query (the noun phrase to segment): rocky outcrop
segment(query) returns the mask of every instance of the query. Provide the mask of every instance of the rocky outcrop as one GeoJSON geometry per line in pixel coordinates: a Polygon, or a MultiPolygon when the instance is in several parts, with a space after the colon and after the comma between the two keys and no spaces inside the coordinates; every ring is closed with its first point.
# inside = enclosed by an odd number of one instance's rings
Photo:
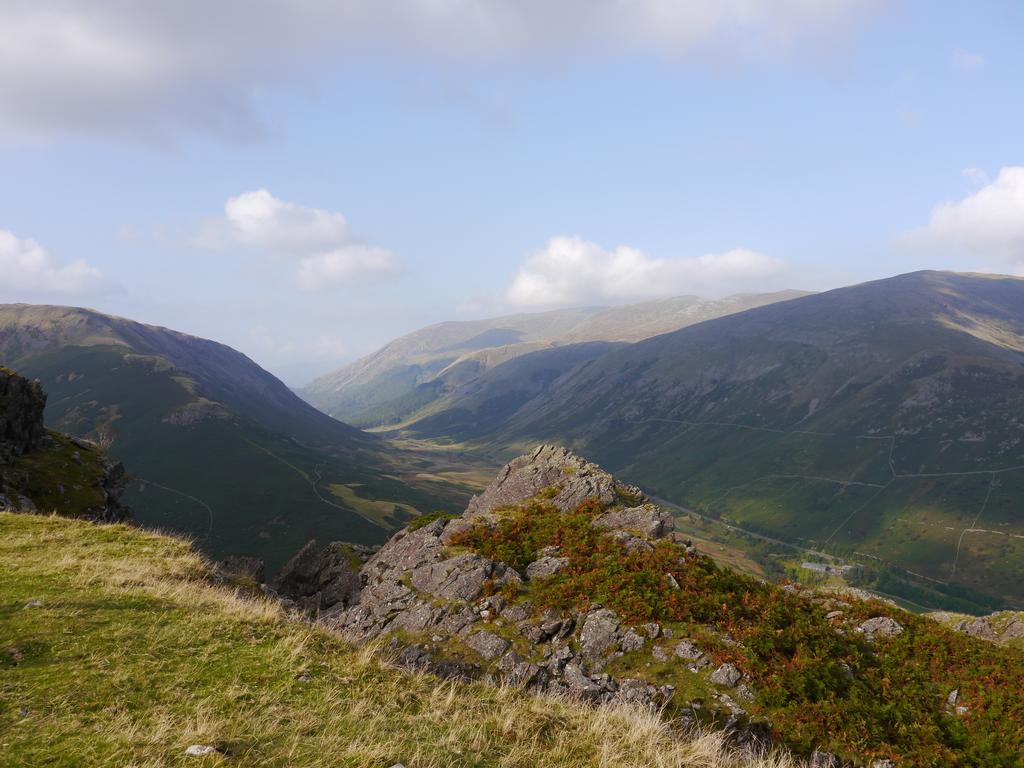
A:
{"type": "Polygon", "coordinates": [[[132,510],[121,502],[121,498],[126,488],[127,474],[124,465],[119,461],[114,460],[104,453],[98,447],[92,446],[99,457],[101,472],[98,487],[103,502],[98,505],[91,516],[99,522],[129,522],[132,518],[132,510]]]}
{"type": "Polygon", "coordinates": [[[1013,645],[1024,647],[1024,612],[1008,611],[1001,611],[986,616],[972,617],[942,612],[933,613],[928,616],[955,630],[971,637],[1000,645],[1013,645]]]}
{"type": "Polygon", "coordinates": [[[597,499],[604,508],[624,503],[628,506],[636,506],[645,502],[647,498],[639,488],[621,483],[595,464],[586,461],[565,448],[551,445],[541,445],[531,454],[516,459],[505,466],[498,476],[482,494],[471,499],[465,514],[467,518],[492,512],[502,507],[518,503],[550,490],[547,500],[563,511],[572,510],[587,499],[597,499]]]}
{"type": "Polygon", "coordinates": [[[885,616],[880,616],[869,619],[865,621],[857,627],[857,631],[863,634],[866,640],[870,642],[874,642],[880,639],[886,639],[895,637],[903,633],[904,629],[903,626],[893,619],[885,616]]]}
{"type": "Polygon", "coordinates": [[[46,396],[39,383],[30,381],[5,368],[0,368],[0,464],[6,463],[16,457],[41,447],[46,439],[46,431],[43,422],[43,413],[46,402],[46,396]]]}
{"type": "Polygon", "coordinates": [[[263,560],[255,557],[231,555],[225,558],[216,564],[217,570],[223,574],[232,577],[246,579],[257,584],[262,584],[265,580],[265,564],[263,560]]]}
{"type": "Polygon", "coordinates": [[[43,511],[103,522],[123,522],[131,519],[131,511],[120,502],[126,483],[125,467],[113,460],[94,443],[47,431],[42,420],[47,397],[38,382],[31,382],[6,369],[0,368],[0,510],[27,512],[43,511]]]}
{"type": "Polygon", "coordinates": [[[336,541],[320,549],[315,540],[311,540],[287,563],[275,577],[270,586],[278,595],[291,601],[307,612],[317,612],[333,608],[337,610],[343,609],[357,601],[362,586],[358,571],[363,561],[372,550],[336,541]]]}
{"type": "Polygon", "coordinates": [[[671,534],[674,529],[674,521],[670,513],[653,504],[644,504],[640,506],[607,512],[594,520],[594,526],[625,532],[631,532],[648,539],[656,539],[665,537],[671,534]]]}
{"type": "MultiPolygon", "coordinates": [[[[586,500],[596,500],[603,508],[592,524],[608,533],[648,545],[672,534],[672,517],[648,502],[640,489],[620,483],[605,471],[562,448],[543,446],[505,466],[487,489],[472,500],[462,518],[432,520],[419,528],[400,531],[359,569],[359,590],[352,592],[348,607],[327,610],[321,619],[328,627],[360,643],[392,635],[399,663],[446,676],[482,678],[548,692],[574,695],[593,702],[626,701],[658,707],[673,699],[673,688],[630,677],[618,678],[606,672],[611,662],[629,653],[652,653],[661,629],[655,624],[639,628],[630,626],[612,610],[596,604],[579,611],[540,610],[527,600],[507,598],[508,588],[554,578],[570,561],[555,547],[544,547],[522,571],[456,545],[459,534],[476,525],[495,525],[505,509],[534,498],[562,512],[571,512],[586,500]]],[[[296,559],[303,562],[312,556],[305,549],[296,559]]]]}

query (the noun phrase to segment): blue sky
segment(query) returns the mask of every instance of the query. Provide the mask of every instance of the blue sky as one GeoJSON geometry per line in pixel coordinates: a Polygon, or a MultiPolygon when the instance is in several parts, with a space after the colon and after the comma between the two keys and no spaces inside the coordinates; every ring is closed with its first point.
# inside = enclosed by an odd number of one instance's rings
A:
{"type": "Polygon", "coordinates": [[[236,0],[174,4],[11,0],[0,12],[0,127],[0,300],[84,305],[224,341],[295,384],[429,322],[577,304],[610,304],[684,293],[709,295],[786,287],[820,289],[927,267],[1024,273],[1024,5],[1008,0],[917,2],[894,0],[641,0],[627,5],[605,0],[397,0],[247,4],[236,0]]]}

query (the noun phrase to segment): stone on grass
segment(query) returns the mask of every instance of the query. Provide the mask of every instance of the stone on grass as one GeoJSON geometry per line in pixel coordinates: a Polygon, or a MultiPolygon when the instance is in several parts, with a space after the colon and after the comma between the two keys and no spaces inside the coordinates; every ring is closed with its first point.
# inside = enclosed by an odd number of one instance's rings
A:
{"type": "Polygon", "coordinates": [[[589,659],[595,659],[614,649],[617,644],[617,634],[619,626],[618,618],[613,611],[606,609],[600,609],[590,613],[586,618],[579,636],[580,647],[583,657],[589,659]]]}
{"type": "Polygon", "coordinates": [[[465,641],[466,645],[488,661],[494,659],[505,653],[509,646],[509,642],[494,633],[486,631],[481,631],[469,636],[465,641]]]}
{"type": "Polygon", "coordinates": [[[565,557],[558,557],[544,556],[526,566],[526,576],[527,580],[533,580],[548,577],[557,573],[568,565],[569,559],[565,557]]]}
{"type": "Polygon", "coordinates": [[[674,650],[675,655],[683,660],[694,661],[701,659],[703,655],[702,651],[690,640],[684,639],[677,644],[674,650]]]}
{"type": "Polygon", "coordinates": [[[710,680],[713,684],[728,687],[733,687],[740,681],[742,674],[736,666],[730,663],[724,663],[710,675],[710,680]]]}
{"type": "Polygon", "coordinates": [[[873,642],[877,639],[882,638],[890,638],[900,635],[904,630],[903,626],[891,618],[883,616],[879,616],[867,620],[860,625],[857,631],[863,634],[869,642],[873,642]]]}

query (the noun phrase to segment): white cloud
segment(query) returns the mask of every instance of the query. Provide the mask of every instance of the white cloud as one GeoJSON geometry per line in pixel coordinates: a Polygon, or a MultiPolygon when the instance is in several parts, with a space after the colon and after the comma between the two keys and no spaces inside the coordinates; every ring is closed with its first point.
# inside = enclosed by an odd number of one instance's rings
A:
{"type": "Polygon", "coordinates": [[[984,64],[984,57],[978,53],[973,53],[958,49],[953,54],[953,66],[958,70],[968,72],[980,69],[984,64]]]}
{"type": "Polygon", "coordinates": [[[297,278],[299,286],[307,290],[316,290],[367,275],[395,273],[398,269],[396,261],[389,250],[357,244],[351,244],[326,253],[319,253],[302,259],[297,278]]]}
{"type": "Polygon", "coordinates": [[[658,259],[632,247],[620,246],[610,251],[579,237],[553,237],[545,248],[528,256],[515,277],[505,297],[510,304],[522,307],[547,307],[575,304],[647,300],[685,294],[718,295],[745,290],[762,291],[789,275],[786,264],[781,260],[744,248],[692,258],[658,259]]]}
{"type": "Polygon", "coordinates": [[[164,141],[182,130],[216,133],[232,139],[257,137],[265,128],[259,117],[259,96],[266,88],[322,68],[346,56],[372,50],[446,60],[512,57],[557,58],[646,53],[671,57],[698,55],[728,65],[791,52],[826,54],[840,45],[859,24],[892,0],[512,0],[269,0],[257,3],[246,0],[132,0],[46,0],[6,0],[0,7],[0,127],[32,136],[48,133],[133,134],[164,141]]]}
{"type": "Polygon", "coordinates": [[[342,214],[315,208],[309,208],[280,200],[272,195],[267,189],[261,188],[228,199],[225,205],[226,218],[234,236],[239,242],[277,252],[287,253],[304,252],[332,247],[349,240],[351,235],[347,221],[342,214]]]}
{"type": "Polygon", "coordinates": [[[41,246],[35,240],[18,238],[11,232],[0,228],[0,297],[6,301],[34,301],[52,299],[62,299],[96,293],[108,289],[109,285],[99,270],[82,260],[77,260],[63,264],[59,263],[41,246]]]}
{"type": "MultiPolygon", "coordinates": [[[[961,248],[987,257],[1005,260],[1016,266],[1024,263],[1024,166],[1008,166],[1001,169],[996,179],[986,184],[975,192],[959,200],[944,202],[934,208],[927,226],[903,235],[904,242],[928,246],[946,245],[961,248]]],[[[976,181],[983,180],[975,170],[970,175],[976,181]]]]}
{"type": "Polygon", "coordinates": [[[323,209],[308,207],[278,199],[266,189],[261,188],[229,198],[226,202],[224,218],[208,223],[193,243],[203,247],[220,248],[232,243],[261,250],[298,261],[295,281],[304,290],[315,291],[369,276],[392,274],[398,271],[398,263],[391,251],[359,242],[352,232],[344,215],[323,209]]]}

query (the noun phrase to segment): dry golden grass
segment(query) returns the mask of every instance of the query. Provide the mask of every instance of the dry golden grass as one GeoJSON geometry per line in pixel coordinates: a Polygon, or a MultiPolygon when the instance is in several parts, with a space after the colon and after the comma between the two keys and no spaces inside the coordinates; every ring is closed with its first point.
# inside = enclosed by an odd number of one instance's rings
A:
{"type": "Polygon", "coordinates": [[[0,679],[0,764],[14,766],[260,766],[389,768],[398,762],[413,768],[488,766],[507,768],[789,768],[797,764],[785,755],[757,758],[728,751],[717,733],[680,737],[655,713],[623,706],[594,709],[572,701],[529,695],[517,690],[454,683],[393,669],[375,649],[354,650],[321,629],[291,620],[272,602],[246,597],[214,583],[204,562],[181,540],[120,526],[95,526],[71,520],[0,514],[0,649],[16,649],[22,658],[16,665],[8,651],[0,679]],[[223,751],[207,757],[188,757],[184,751],[191,744],[211,744],[223,751]],[[41,607],[24,607],[31,600],[42,600],[41,607]]]}

